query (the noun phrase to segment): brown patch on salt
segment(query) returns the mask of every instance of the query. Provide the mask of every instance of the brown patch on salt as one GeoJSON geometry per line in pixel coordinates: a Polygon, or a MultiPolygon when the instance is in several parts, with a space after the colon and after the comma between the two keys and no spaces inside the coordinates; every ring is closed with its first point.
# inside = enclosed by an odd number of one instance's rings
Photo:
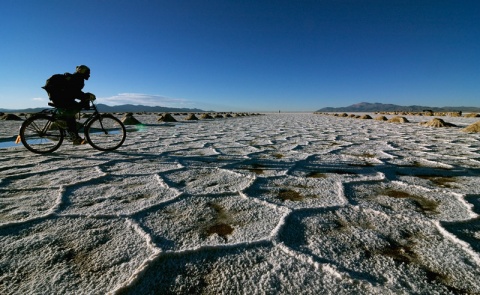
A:
{"type": "Polygon", "coordinates": [[[309,178],[325,178],[327,177],[325,173],[315,172],[312,172],[308,173],[306,177],[309,178]]]}
{"type": "Polygon", "coordinates": [[[260,164],[255,163],[251,165],[253,167],[248,169],[249,171],[259,175],[264,173],[264,170],[262,168],[266,167],[260,164]]]}
{"type": "Polygon", "coordinates": [[[440,283],[455,294],[468,293],[461,289],[452,286],[452,281],[450,276],[441,272],[441,270],[436,270],[422,261],[422,257],[416,253],[415,249],[416,245],[415,239],[420,238],[417,236],[415,237],[411,237],[401,243],[387,237],[388,245],[378,250],[372,251],[366,250],[367,257],[374,255],[381,255],[389,257],[399,264],[414,264],[421,268],[425,273],[427,281],[431,283],[433,282],[440,283]]]}
{"type": "Polygon", "coordinates": [[[396,262],[405,263],[419,263],[419,256],[413,251],[415,244],[410,241],[403,245],[393,241],[390,241],[389,245],[378,251],[377,253],[391,258],[396,262]]]}
{"type": "Polygon", "coordinates": [[[397,190],[390,189],[383,191],[383,194],[393,198],[404,199],[409,199],[413,201],[414,203],[423,213],[428,214],[438,214],[438,211],[437,211],[439,203],[438,201],[430,200],[426,198],[410,194],[406,192],[401,191],[397,190]]]}
{"type": "Polygon", "coordinates": [[[210,226],[207,230],[207,234],[209,235],[216,234],[225,239],[227,238],[227,236],[233,232],[233,229],[230,225],[222,223],[221,223],[210,226]]]}
{"type": "Polygon", "coordinates": [[[297,192],[289,189],[287,190],[281,190],[278,195],[277,197],[283,201],[288,201],[286,200],[295,201],[300,201],[304,199],[304,197],[297,192]]]}
{"type": "Polygon", "coordinates": [[[214,224],[207,227],[206,231],[207,235],[211,235],[216,234],[221,237],[227,242],[227,236],[233,232],[233,227],[228,224],[230,217],[224,208],[219,204],[210,202],[206,204],[215,211],[216,215],[215,214],[214,224]]]}
{"type": "Polygon", "coordinates": [[[455,187],[451,184],[456,182],[456,179],[453,177],[443,177],[439,176],[423,175],[417,175],[417,177],[424,179],[430,180],[433,183],[439,186],[450,188],[455,187]]]}

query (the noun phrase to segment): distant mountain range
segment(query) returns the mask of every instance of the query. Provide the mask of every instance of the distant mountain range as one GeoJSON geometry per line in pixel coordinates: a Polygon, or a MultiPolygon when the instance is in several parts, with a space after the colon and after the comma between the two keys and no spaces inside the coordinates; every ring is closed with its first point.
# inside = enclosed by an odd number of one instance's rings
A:
{"type": "MultiPolygon", "coordinates": [[[[107,113],[120,112],[124,113],[125,112],[187,112],[192,113],[203,112],[207,112],[201,109],[193,108],[194,109],[188,108],[171,108],[167,107],[155,106],[133,105],[129,104],[113,106],[109,106],[104,104],[96,104],[96,105],[100,112],[107,113]]],[[[0,112],[16,113],[20,112],[29,113],[38,112],[45,109],[50,108],[47,106],[39,108],[17,109],[4,109],[0,108],[0,112]]],[[[212,110],[208,112],[213,112],[212,110]]]]}
{"type": "Polygon", "coordinates": [[[480,107],[467,107],[463,106],[457,107],[434,107],[413,105],[409,106],[402,106],[393,104],[371,103],[366,102],[362,102],[345,107],[326,107],[318,110],[315,112],[385,112],[402,111],[417,112],[421,112],[425,110],[431,110],[435,112],[452,112],[456,111],[469,112],[480,112],[480,107]]]}

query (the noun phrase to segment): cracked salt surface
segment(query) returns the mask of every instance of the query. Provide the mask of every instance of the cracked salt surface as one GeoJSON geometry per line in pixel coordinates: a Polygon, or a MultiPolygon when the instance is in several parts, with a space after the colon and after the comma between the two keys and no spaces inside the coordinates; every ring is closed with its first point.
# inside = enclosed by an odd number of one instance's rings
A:
{"type": "MultiPolygon", "coordinates": [[[[88,146],[72,146],[66,143],[55,153],[43,156],[34,155],[21,146],[0,148],[0,294],[161,294],[165,293],[190,294],[386,294],[409,293],[448,294],[480,294],[480,177],[480,135],[463,133],[460,129],[475,122],[475,118],[452,118],[451,122],[462,127],[430,128],[418,125],[422,117],[407,117],[411,123],[399,124],[311,114],[274,114],[158,125],[154,114],[136,116],[145,125],[135,132],[136,127],[130,127],[125,145],[115,152],[99,152],[88,146]]],[[[22,122],[1,121],[0,126],[0,142],[12,139],[22,122]]]]}

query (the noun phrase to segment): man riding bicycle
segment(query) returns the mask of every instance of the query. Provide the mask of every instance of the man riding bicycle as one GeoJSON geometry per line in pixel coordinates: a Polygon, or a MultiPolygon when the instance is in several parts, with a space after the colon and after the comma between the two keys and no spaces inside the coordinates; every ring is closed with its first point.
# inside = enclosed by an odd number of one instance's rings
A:
{"type": "MultiPolygon", "coordinates": [[[[74,145],[83,144],[84,140],[79,136],[76,124],[75,116],[83,109],[89,109],[89,101],[93,101],[96,99],[95,95],[88,93],[84,93],[82,90],[85,85],[84,80],[88,80],[90,76],[90,69],[84,65],[76,66],[76,70],[74,74],[67,73],[63,74],[63,81],[60,86],[54,86],[47,89],[48,82],[44,88],[48,93],[51,100],[59,110],[59,118],[64,121],[65,126],[61,126],[62,128],[66,128],[72,140],[74,145]],[[77,98],[80,102],[76,102],[77,98]]],[[[63,121],[56,121],[61,125],[63,121]]]]}

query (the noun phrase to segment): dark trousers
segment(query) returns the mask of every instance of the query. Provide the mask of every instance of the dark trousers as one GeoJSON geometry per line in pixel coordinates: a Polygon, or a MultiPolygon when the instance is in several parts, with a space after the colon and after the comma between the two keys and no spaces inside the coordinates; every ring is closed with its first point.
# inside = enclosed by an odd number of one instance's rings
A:
{"type": "Polygon", "coordinates": [[[80,137],[78,134],[78,132],[76,124],[76,120],[75,116],[86,106],[88,107],[88,101],[84,102],[85,101],[77,102],[74,100],[56,100],[55,105],[59,111],[59,118],[66,121],[68,131],[70,135],[76,138],[80,137]]]}

